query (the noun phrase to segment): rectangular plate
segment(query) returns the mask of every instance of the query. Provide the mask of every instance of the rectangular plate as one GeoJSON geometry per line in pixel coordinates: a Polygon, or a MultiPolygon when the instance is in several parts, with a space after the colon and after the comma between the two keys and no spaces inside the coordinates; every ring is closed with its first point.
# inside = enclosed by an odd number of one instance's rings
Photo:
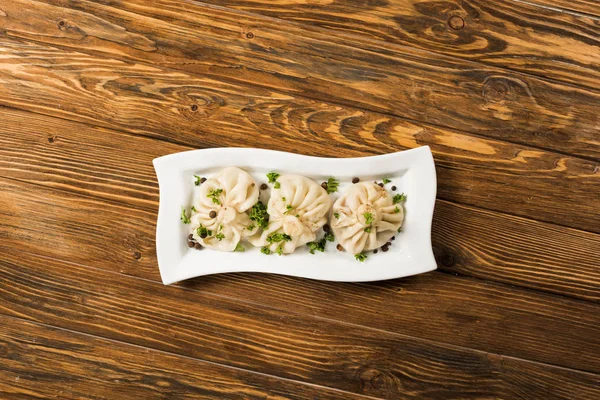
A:
{"type": "MultiPolygon", "coordinates": [[[[156,238],[157,257],[162,280],[166,284],[209,274],[235,272],[266,272],[324,280],[353,282],[383,280],[413,275],[437,269],[431,245],[431,226],[436,193],[436,174],[432,155],[428,146],[385,155],[360,158],[319,158],[269,150],[248,148],[218,148],[189,151],[153,159],[160,190],[160,200],[156,238]],[[194,175],[209,177],[226,166],[237,166],[249,172],[259,185],[266,181],[265,174],[272,171],[302,175],[321,182],[332,176],[341,181],[338,192],[331,195],[334,201],[344,192],[355,176],[364,181],[381,181],[385,176],[393,181],[385,187],[397,186],[397,193],[406,192],[405,217],[402,228],[388,252],[369,253],[366,262],[357,262],[350,253],[336,251],[336,243],[328,243],[326,252],[311,255],[304,245],[288,256],[262,255],[258,249],[246,244],[246,252],[222,252],[209,249],[195,250],[187,247],[187,237],[189,226],[180,221],[181,205],[189,210],[196,188],[194,184],[194,175]]],[[[270,193],[271,188],[260,196],[264,202],[270,193]]]]}

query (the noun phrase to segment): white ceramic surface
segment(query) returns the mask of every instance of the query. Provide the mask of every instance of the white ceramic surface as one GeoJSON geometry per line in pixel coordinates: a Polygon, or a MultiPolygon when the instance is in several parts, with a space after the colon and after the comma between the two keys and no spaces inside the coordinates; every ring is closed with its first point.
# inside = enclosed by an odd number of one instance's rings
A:
{"type": "MultiPolygon", "coordinates": [[[[219,148],[189,151],[165,156],[153,160],[160,188],[160,201],[157,226],[156,245],[158,263],[163,283],[168,284],[198,276],[218,273],[239,272],[262,272],[282,274],[331,281],[372,281],[396,278],[427,272],[437,268],[431,245],[431,226],[436,193],[436,174],[432,155],[428,146],[396,153],[362,158],[319,158],[269,150],[246,148],[219,148]],[[189,249],[187,245],[188,225],[184,225],[180,220],[181,205],[188,209],[197,188],[194,184],[194,175],[209,177],[225,166],[237,166],[252,174],[258,185],[267,181],[265,174],[272,171],[304,175],[320,182],[331,176],[341,181],[338,192],[331,195],[334,201],[351,183],[351,179],[356,176],[363,181],[381,181],[385,176],[393,181],[385,187],[397,186],[397,193],[406,193],[405,218],[402,229],[388,252],[369,253],[366,262],[357,262],[350,253],[336,251],[336,243],[328,242],[326,252],[311,255],[304,246],[292,254],[282,256],[261,254],[258,248],[245,244],[246,252],[223,252],[207,249],[199,250],[189,249]]],[[[270,189],[260,197],[264,201],[269,196],[270,189]]]]}

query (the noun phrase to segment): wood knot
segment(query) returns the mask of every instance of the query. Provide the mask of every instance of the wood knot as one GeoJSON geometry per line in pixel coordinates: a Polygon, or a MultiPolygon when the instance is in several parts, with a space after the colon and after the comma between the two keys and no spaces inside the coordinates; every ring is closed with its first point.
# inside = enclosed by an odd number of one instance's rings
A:
{"type": "Polygon", "coordinates": [[[47,137],[49,138],[47,139],[49,143],[54,143],[55,141],[58,137],[56,136],[49,136],[51,137],[47,137]]]}
{"type": "Polygon", "coordinates": [[[133,256],[135,258],[133,259],[139,260],[141,257],[141,253],[137,251],[136,251],[133,256]]]}
{"type": "Polygon", "coordinates": [[[247,40],[248,39],[252,39],[254,38],[254,34],[252,32],[248,32],[246,35],[247,40]]]}
{"type": "Polygon", "coordinates": [[[62,28],[63,27],[67,24],[66,23],[64,20],[60,20],[62,21],[59,21],[58,26],[62,28]]]}
{"type": "Polygon", "coordinates": [[[465,24],[464,20],[462,17],[458,16],[453,16],[449,19],[448,23],[449,27],[455,30],[460,30],[464,28],[465,24]]]}
{"type": "Polygon", "coordinates": [[[191,110],[194,112],[196,112],[198,109],[198,105],[194,104],[191,106],[191,110]]]}
{"type": "Polygon", "coordinates": [[[448,254],[444,254],[441,258],[440,261],[443,267],[451,267],[454,265],[455,261],[453,256],[448,254]]]}
{"type": "Polygon", "coordinates": [[[362,367],[358,372],[358,377],[360,380],[361,389],[365,389],[366,387],[370,387],[376,389],[380,389],[385,386],[386,376],[382,372],[375,368],[371,367],[362,367]]]}
{"type": "Polygon", "coordinates": [[[507,97],[512,96],[512,90],[511,86],[505,79],[498,77],[490,77],[484,82],[483,89],[483,96],[487,101],[492,102],[500,102],[506,99],[507,97]]]}

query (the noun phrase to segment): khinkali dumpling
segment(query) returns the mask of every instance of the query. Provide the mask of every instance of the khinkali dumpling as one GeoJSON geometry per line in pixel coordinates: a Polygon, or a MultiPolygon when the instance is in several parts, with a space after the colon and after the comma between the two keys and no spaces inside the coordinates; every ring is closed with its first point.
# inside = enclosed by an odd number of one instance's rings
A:
{"type": "Polygon", "coordinates": [[[206,180],[199,188],[198,195],[194,200],[191,219],[191,228],[194,239],[205,247],[223,251],[233,251],[241,240],[251,233],[246,229],[251,223],[247,211],[258,201],[259,191],[255,181],[247,172],[235,167],[227,167],[210,179],[206,180]]]}
{"type": "Polygon", "coordinates": [[[332,215],[330,224],[336,239],[349,253],[354,254],[375,249],[385,244],[398,230],[402,224],[404,213],[401,204],[394,204],[392,197],[385,189],[374,183],[362,182],[352,185],[333,205],[332,215]]]}
{"type": "Polygon", "coordinates": [[[279,188],[273,189],[268,204],[267,210],[270,215],[269,223],[267,227],[261,234],[257,234],[248,240],[255,246],[266,247],[271,251],[283,254],[292,253],[296,248],[316,239],[316,233],[327,221],[327,214],[331,206],[332,202],[326,191],[314,181],[306,177],[294,175],[282,175],[277,180],[279,188]]]}

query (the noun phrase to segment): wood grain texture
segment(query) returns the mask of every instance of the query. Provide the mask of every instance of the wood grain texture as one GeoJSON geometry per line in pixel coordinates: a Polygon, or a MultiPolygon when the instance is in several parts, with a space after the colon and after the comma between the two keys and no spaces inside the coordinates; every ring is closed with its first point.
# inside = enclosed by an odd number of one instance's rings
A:
{"type": "MultiPolygon", "coordinates": [[[[188,299],[209,291],[221,296],[237,298],[235,304],[249,302],[279,309],[278,315],[285,316],[305,308],[306,314],[315,315],[317,309],[323,309],[327,318],[461,346],[593,372],[600,372],[600,305],[490,283],[438,273],[394,281],[390,290],[380,290],[378,285],[349,285],[278,278],[272,289],[262,288],[253,275],[246,276],[252,289],[234,289],[238,284],[197,285],[195,294],[185,292],[188,299]]],[[[18,258],[22,252],[39,254],[78,265],[108,270],[160,282],[156,262],[154,243],[154,212],[19,182],[0,180],[2,197],[0,207],[0,237],[2,246],[6,247],[4,259],[8,260],[12,249],[18,250],[18,258]]],[[[173,308],[181,298],[158,290],[154,304],[164,303],[162,296],[174,299],[173,308]]],[[[188,311],[203,316],[213,305],[206,305],[207,310],[188,311]]],[[[261,317],[244,308],[250,317],[262,322],[261,317]]],[[[74,323],[90,323],[87,318],[82,320],[73,316],[74,323]]],[[[136,302],[128,301],[122,307],[134,307],[136,302]]],[[[205,301],[197,298],[193,303],[199,306],[205,301]]],[[[229,274],[223,280],[235,282],[229,274]]],[[[218,318],[227,318],[225,311],[218,318]]]]}
{"type": "Polygon", "coordinates": [[[467,135],[450,130],[410,122],[381,114],[294,97],[261,89],[216,82],[210,79],[195,79],[190,75],[50,48],[33,44],[29,45],[5,39],[0,54],[5,61],[0,67],[0,103],[39,112],[200,147],[219,146],[265,147],[317,155],[351,156],[386,153],[424,145],[432,145],[439,168],[439,193],[442,198],[600,233],[600,218],[595,203],[600,200],[600,165],[595,162],[467,135]],[[468,182],[454,183],[460,177],[468,177],[468,182]]]}
{"type": "MultiPolygon", "coordinates": [[[[595,0],[531,0],[530,3],[545,7],[557,8],[559,9],[592,15],[593,16],[600,17],[600,3],[595,0]]],[[[516,0],[521,1],[523,0],[516,0]]]]}
{"type": "Polygon", "coordinates": [[[553,9],[539,7],[527,2],[508,0],[447,0],[442,2],[433,0],[381,1],[366,2],[361,0],[323,1],[312,1],[294,0],[275,2],[267,0],[203,0],[208,3],[299,23],[312,25],[401,45],[408,45],[425,50],[500,67],[598,89],[600,85],[600,57],[596,48],[600,45],[599,19],[586,16],[572,15],[553,9]]]}
{"type": "Polygon", "coordinates": [[[174,355],[69,331],[49,327],[0,315],[0,349],[0,396],[5,399],[16,400],[51,398],[87,400],[114,399],[124,400],[181,399],[228,399],[253,400],[314,399],[359,400],[372,398],[291,381],[174,355]]]}
{"type": "Polygon", "coordinates": [[[600,376],[451,346],[439,345],[428,341],[307,317],[303,317],[236,302],[176,287],[168,287],[142,280],[120,277],[99,270],[64,264],[51,260],[11,254],[1,262],[2,312],[30,320],[107,337],[174,353],[318,384],[323,383],[336,388],[389,399],[422,399],[474,398],[527,399],[541,395],[550,399],[573,398],[592,399],[599,394],[598,387],[600,376]],[[43,307],[31,307],[40,302],[43,307]]]}
{"type": "MultiPolygon", "coordinates": [[[[0,21],[5,36],[18,37],[95,54],[102,53],[103,66],[107,56],[128,61],[128,66],[149,80],[158,66],[189,73],[195,76],[261,86],[268,89],[342,105],[353,106],[543,148],[598,159],[600,152],[597,131],[600,119],[595,105],[600,101],[600,93],[589,89],[575,87],[469,61],[437,55],[417,49],[356,37],[349,48],[349,37],[313,27],[309,28],[189,2],[131,0],[126,2],[111,1],[109,7],[101,2],[48,0],[46,4],[34,1],[21,4],[16,0],[2,7],[5,16],[0,21]],[[42,18],[27,19],[32,7],[42,18]],[[132,60],[147,66],[131,64],[132,60]]],[[[53,60],[63,73],[77,73],[77,65],[61,66],[61,60],[53,60]]],[[[32,71],[14,71],[15,60],[10,60],[11,73],[20,72],[21,78],[32,77],[32,71]]],[[[130,82],[122,76],[117,89],[130,88],[130,82]]],[[[82,87],[87,89],[102,83],[93,79],[82,87]]],[[[2,46],[11,46],[3,40],[2,46]]]]}
{"type": "MultiPolygon", "coordinates": [[[[126,134],[17,110],[0,108],[0,120],[6,121],[0,128],[0,170],[4,176],[44,186],[63,189],[75,193],[118,202],[126,206],[141,207],[153,213],[157,210],[158,190],[151,162],[154,157],[191,149],[189,147],[126,134]]],[[[474,208],[445,201],[437,201],[433,227],[433,241],[440,267],[451,272],[493,280],[594,301],[600,300],[600,274],[598,270],[600,239],[598,235],[474,208]]],[[[583,183],[552,173],[553,177],[544,178],[542,170],[535,174],[520,160],[511,162],[511,145],[493,143],[493,147],[487,147],[486,141],[433,131],[419,137],[438,138],[429,142],[436,157],[438,176],[445,176],[438,190],[440,195],[485,206],[495,200],[502,210],[507,195],[519,200],[520,192],[510,192],[511,186],[540,187],[539,192],[563,192],[562,200],[576,195],[568,207],[575,207],[583,196],[578,194],[596,186],[587,180],[583,183]],[[483,155],[477,152],[478,147],[494,149],[487,168],[483,155]],[[487,202],[479,202],[486,192],[499,193],[487,202]],[[455,192],[470,194],[480,192],[478,197],[454,196],[455,192]],[[487,179],[492,169],[498,173],[494,179],[487,179]],[[496,159],[502,153],[509,154],[509,159],[496,159]],[[502,175],[514,175],[507,181],[500,180],[502,175]],[[465,150],[466,143],[470,143],[472,151],[465,150]]],[[[337,147],[335,155],[361,155],[361,149],[357,146],[337,147]]],[[[151,247],[152,227],[149,223],[143,231],[147,245],[151,247]]],[[[410,140],[394,133],[391,139],[399,143],[410,140]]],[[[552,164],[550,154],[538,158],[552,164]]],[[[313,153],[313,147],[302,147],[302,152],[313,153]]],[[[355,140],[349,135],[345,135],[347,140],[355,140]]],[[[372,146],[377,152],[380,146],[372,146]]]]}

